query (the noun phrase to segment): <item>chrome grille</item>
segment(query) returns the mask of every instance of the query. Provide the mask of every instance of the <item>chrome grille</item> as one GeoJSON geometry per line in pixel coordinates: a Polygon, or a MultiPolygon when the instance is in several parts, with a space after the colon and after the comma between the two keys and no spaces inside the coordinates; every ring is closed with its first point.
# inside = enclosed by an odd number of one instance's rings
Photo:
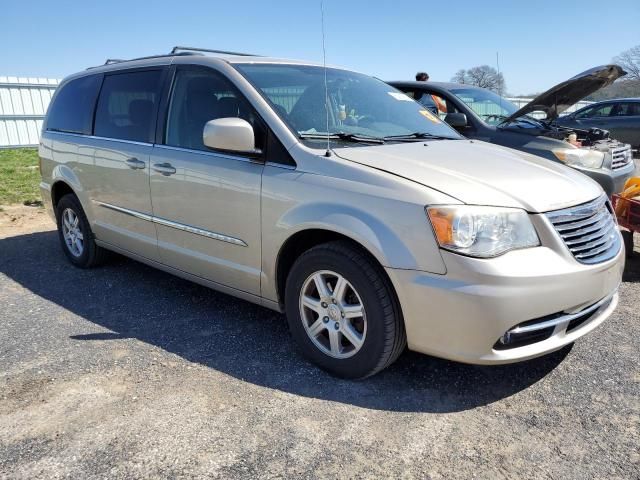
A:
{"type": "Polygon", "coordinates": [[[574,207],[547,213],[546,215],[575,258],[581,263],[592,264],[605,261],[615,256],[621,248],[620,235],[617,229],[617,224],[612,213],[612,208],[606,197],[602,196],[594,201],[574,207]]]}
{"type": "Polygon", "coordinates": [[[612,150],[612,161],[611,166],[612,170],[620,169],[628,165],[632,162],[632,153],[630,145],[623,146],[625,147],[617,148],[612,150]]]}

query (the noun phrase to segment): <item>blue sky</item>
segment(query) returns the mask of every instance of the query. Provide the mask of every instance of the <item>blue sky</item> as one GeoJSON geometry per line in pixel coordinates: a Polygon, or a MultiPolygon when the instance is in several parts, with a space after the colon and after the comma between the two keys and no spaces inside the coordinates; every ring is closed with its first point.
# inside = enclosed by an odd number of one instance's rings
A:
{"type": "MultiPolygon", "coordinates": [[[[640,0],[606,2],[589,0],[575,1],[456,1],[422,2],[398,0],[392,2],[351,0],[325,0],[325,22],[328,63],[345,66],[386,79],[411,79],[417,70],[426,70],[433,80],[448,80],[459,69],[484,64],[495,66],[496,51],[500,52],[500,65],[510,93],[525,94],[543,90],[590,67],[608,62],[620,52],[640,43],[640,0]]],[[[62,77],[86,67],[102,63],[106,57],[125,58],[165,52],[177,44],[244,51],[282,57],[321,61],[320,0],[272,1],[155,0],[149,3],[130,0],[79,1],[63,0],[5,1],[0,8],[1,19],[0,40],[3,45],[0,64],[0,75],[62,77]]]]}

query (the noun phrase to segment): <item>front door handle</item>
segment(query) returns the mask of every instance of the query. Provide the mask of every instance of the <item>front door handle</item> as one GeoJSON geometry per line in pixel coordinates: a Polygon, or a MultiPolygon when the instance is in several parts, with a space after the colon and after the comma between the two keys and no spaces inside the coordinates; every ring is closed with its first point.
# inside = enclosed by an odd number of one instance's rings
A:
{"type": "Polygon", "coordinates": [[[152,166],[153,170],[162,174],[163,175],[168,176],[176,173],[176,170],[171,164],[167,163],[162,163],[160,164],[155,164],[152,166]]]}
{"type": "Polygon", "coordinates": [[[135,169],[143,169],[146,167],[146,163],[134,157],[127,159],[125,162],[130,168],[135,169]]]}

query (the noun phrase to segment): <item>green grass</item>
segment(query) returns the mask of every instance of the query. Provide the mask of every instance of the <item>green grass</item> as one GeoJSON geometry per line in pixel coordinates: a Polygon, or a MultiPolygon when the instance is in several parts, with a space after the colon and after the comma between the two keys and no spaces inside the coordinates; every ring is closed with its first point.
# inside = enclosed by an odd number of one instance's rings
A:
{"type": "Polygon", "coordinates": [[[39,190],[40,175],[38,165],[38,160],[37,149],[24,149],[14,149],[8,150],[0,149],[0,205],[6,205],[19,203],[28,205],[37,204],[41,204],[41,196],[39,190]]]}

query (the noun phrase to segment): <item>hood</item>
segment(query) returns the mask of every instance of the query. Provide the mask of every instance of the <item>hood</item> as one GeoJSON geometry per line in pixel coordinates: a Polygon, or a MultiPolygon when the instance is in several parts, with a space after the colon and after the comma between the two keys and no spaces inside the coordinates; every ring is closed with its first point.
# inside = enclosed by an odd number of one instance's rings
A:
{"type": "Polygon", "coordinates": [[[572,169],[555,162],[514,150],[479,141],[459,140],[440,140],[436,141],[342,148],[334,148],[335,152],[339,157],[397,175],[409,179],[446,194],[468,204],[522,208],[530,212],[544,212],[569,207],[590,201],[602,194],[600,186],[588,177],[572,169]]]}
{"type": "Polygon", "coordinates": [[[622,68],[617,65],[612,64],[592,68],[573,77],[555,86],[543,93],[508,117],[503,124],[534,111],[544,111],[549,121],[555,119],[568,108],[589,95],[609,85],[619,78],[627,74],[622,68]]]}

